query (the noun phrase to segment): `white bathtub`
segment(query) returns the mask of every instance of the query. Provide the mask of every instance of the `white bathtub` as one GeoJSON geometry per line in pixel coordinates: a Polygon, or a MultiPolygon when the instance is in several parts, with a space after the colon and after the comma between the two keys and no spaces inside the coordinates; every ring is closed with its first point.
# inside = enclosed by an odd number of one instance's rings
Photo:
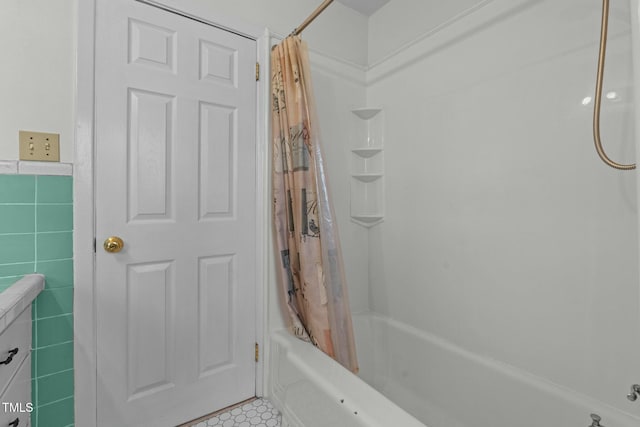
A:
{"type": "Polygon", "coordinates": [[[443,340],[386,317],[370,313],[354,315],[354,320],[361,371],[358,378],[313,347],[294,338],[283,330],[272,335],[272,374],[270,396],[283,415],[283,427],[483,427],[538,427],[542,425],[552,427],[583,427],[591,424],[590,413],[594,412],[602,416],[602,424],[607,427],[637,427],[640,423],[639,418],[505,364],[478,356],[443,340]]]}
{"type": "Polygon", "coordinates": [[[356,376],[311,345],[299,340],[284,330],[271,335],[271,365],[270,398],[274,404],[282,413],[282,427],[425,427],[421,423],[356,376]]]}

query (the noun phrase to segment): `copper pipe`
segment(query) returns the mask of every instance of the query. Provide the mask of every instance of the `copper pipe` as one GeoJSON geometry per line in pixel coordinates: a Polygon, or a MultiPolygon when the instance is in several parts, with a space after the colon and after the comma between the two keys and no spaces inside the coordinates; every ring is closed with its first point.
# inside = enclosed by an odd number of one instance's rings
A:
{"type": "Polygon", "coordinates": [[[613,168],[621,170],[632,170],[636,168],[636,164],[621,164],[614,161],[609,158],[604,151],[602,144],[600,133],[600,116],[602,92],[607,40],[609,9],[609,0],[603,0],[602,20],[601,27],[600,45],[598,63],[595,98],[594,103],[593,126],[593,134],[596,151],[602,160],[608,165],[613,168]]]}
{"type": "Polygon", "coordinates": [[[309,17],[305,19],[306,20],[292,31],[291,35],[298,35],[314,20],[334,1],[332,0],[325,0],[309,17]]]}

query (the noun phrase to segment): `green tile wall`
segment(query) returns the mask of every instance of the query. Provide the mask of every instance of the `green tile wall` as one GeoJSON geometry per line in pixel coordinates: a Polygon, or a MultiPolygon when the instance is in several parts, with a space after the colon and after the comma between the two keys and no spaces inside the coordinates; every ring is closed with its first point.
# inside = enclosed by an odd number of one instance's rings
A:
{"type": "Polygon", "coordinates": [[[35,272],[44,274],[46,278],[45,289],[33,303],[32,400],[35,408],[31,416],[31,426],[36,427],[69,427],[74,425],[73,344],[73,252],[72,240],[73,222],[72,177],[61,176],[0,175],[0,291],[4,290],[22,275],[35,272]]]}

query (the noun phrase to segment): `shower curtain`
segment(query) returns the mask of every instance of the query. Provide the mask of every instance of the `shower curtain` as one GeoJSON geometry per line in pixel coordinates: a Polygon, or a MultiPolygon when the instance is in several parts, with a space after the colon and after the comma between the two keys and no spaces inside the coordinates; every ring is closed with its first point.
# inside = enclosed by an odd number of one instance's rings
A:
{"type": "Polygon", "coordinates": [[[358,367],[341,251],[332,207],[330,203],[321,152],[306,43],[297,36],[290,36],[271,50],[272,77],[273,185],[274,221],[280,281],[293,332],[297,337],[311,342],[351,371],[358,372],[358,367]]]}

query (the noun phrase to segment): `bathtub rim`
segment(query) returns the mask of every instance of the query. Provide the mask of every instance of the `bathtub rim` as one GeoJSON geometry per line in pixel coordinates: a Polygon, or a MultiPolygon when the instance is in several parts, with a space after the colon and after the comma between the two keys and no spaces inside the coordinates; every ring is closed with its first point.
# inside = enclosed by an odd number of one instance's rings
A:
{"type": "MultiPolygon", "coordinates": [[[[284,357],[293,364],[332,398],[336,400],[336,407],[344,406],[348,411],[357,412],[361,425],[374,427],[379,426],[401,425],[405,427],[428,427],[356,375],[340,365],[334,360],[312,345],[295,337],[286,328],[271,332],[271,351],[273,356],[278,353],[274,346],[280,346],[284,357]],[[335,384],[340,384],[340,389],[335,384]]],[[[273,391],[279,384],[275,377],[276,371],[272,365],[271,373],[273,376],[270,382],[270,398],[283,414],[295,413],[282,402],[273,391]]],[[[272,363],[277,363],[277,358],[272,358],[272,363]]]]}
{"type": "MultiPolygon", "coordinates": [[[[632,412],[600,400],[594,397],[521,368],[482,354],[476,353],[444,338],[435,334],[420,329],[414,326],[380,313],[370,311],[353,314],[354,318],[362,317],[369,323],[369,327],[376,328],[370,323],[375,322],[381,323],[383,328],[393,328],[402,333],[410,335],[416,339],[438,348],[449,353],[454,357],[466,360],[468,363],[519,383],[528,388],[547,395],[576,408],[581,408],[587,422],[589,412],[595,412],[602,416],[604,425],[639,425],[640,417],[632,412]]],[[[371,344],[375,349],[375,344],[371,344]]],[[[394,402],[389,397],[389,401],[394,402]]]]}

